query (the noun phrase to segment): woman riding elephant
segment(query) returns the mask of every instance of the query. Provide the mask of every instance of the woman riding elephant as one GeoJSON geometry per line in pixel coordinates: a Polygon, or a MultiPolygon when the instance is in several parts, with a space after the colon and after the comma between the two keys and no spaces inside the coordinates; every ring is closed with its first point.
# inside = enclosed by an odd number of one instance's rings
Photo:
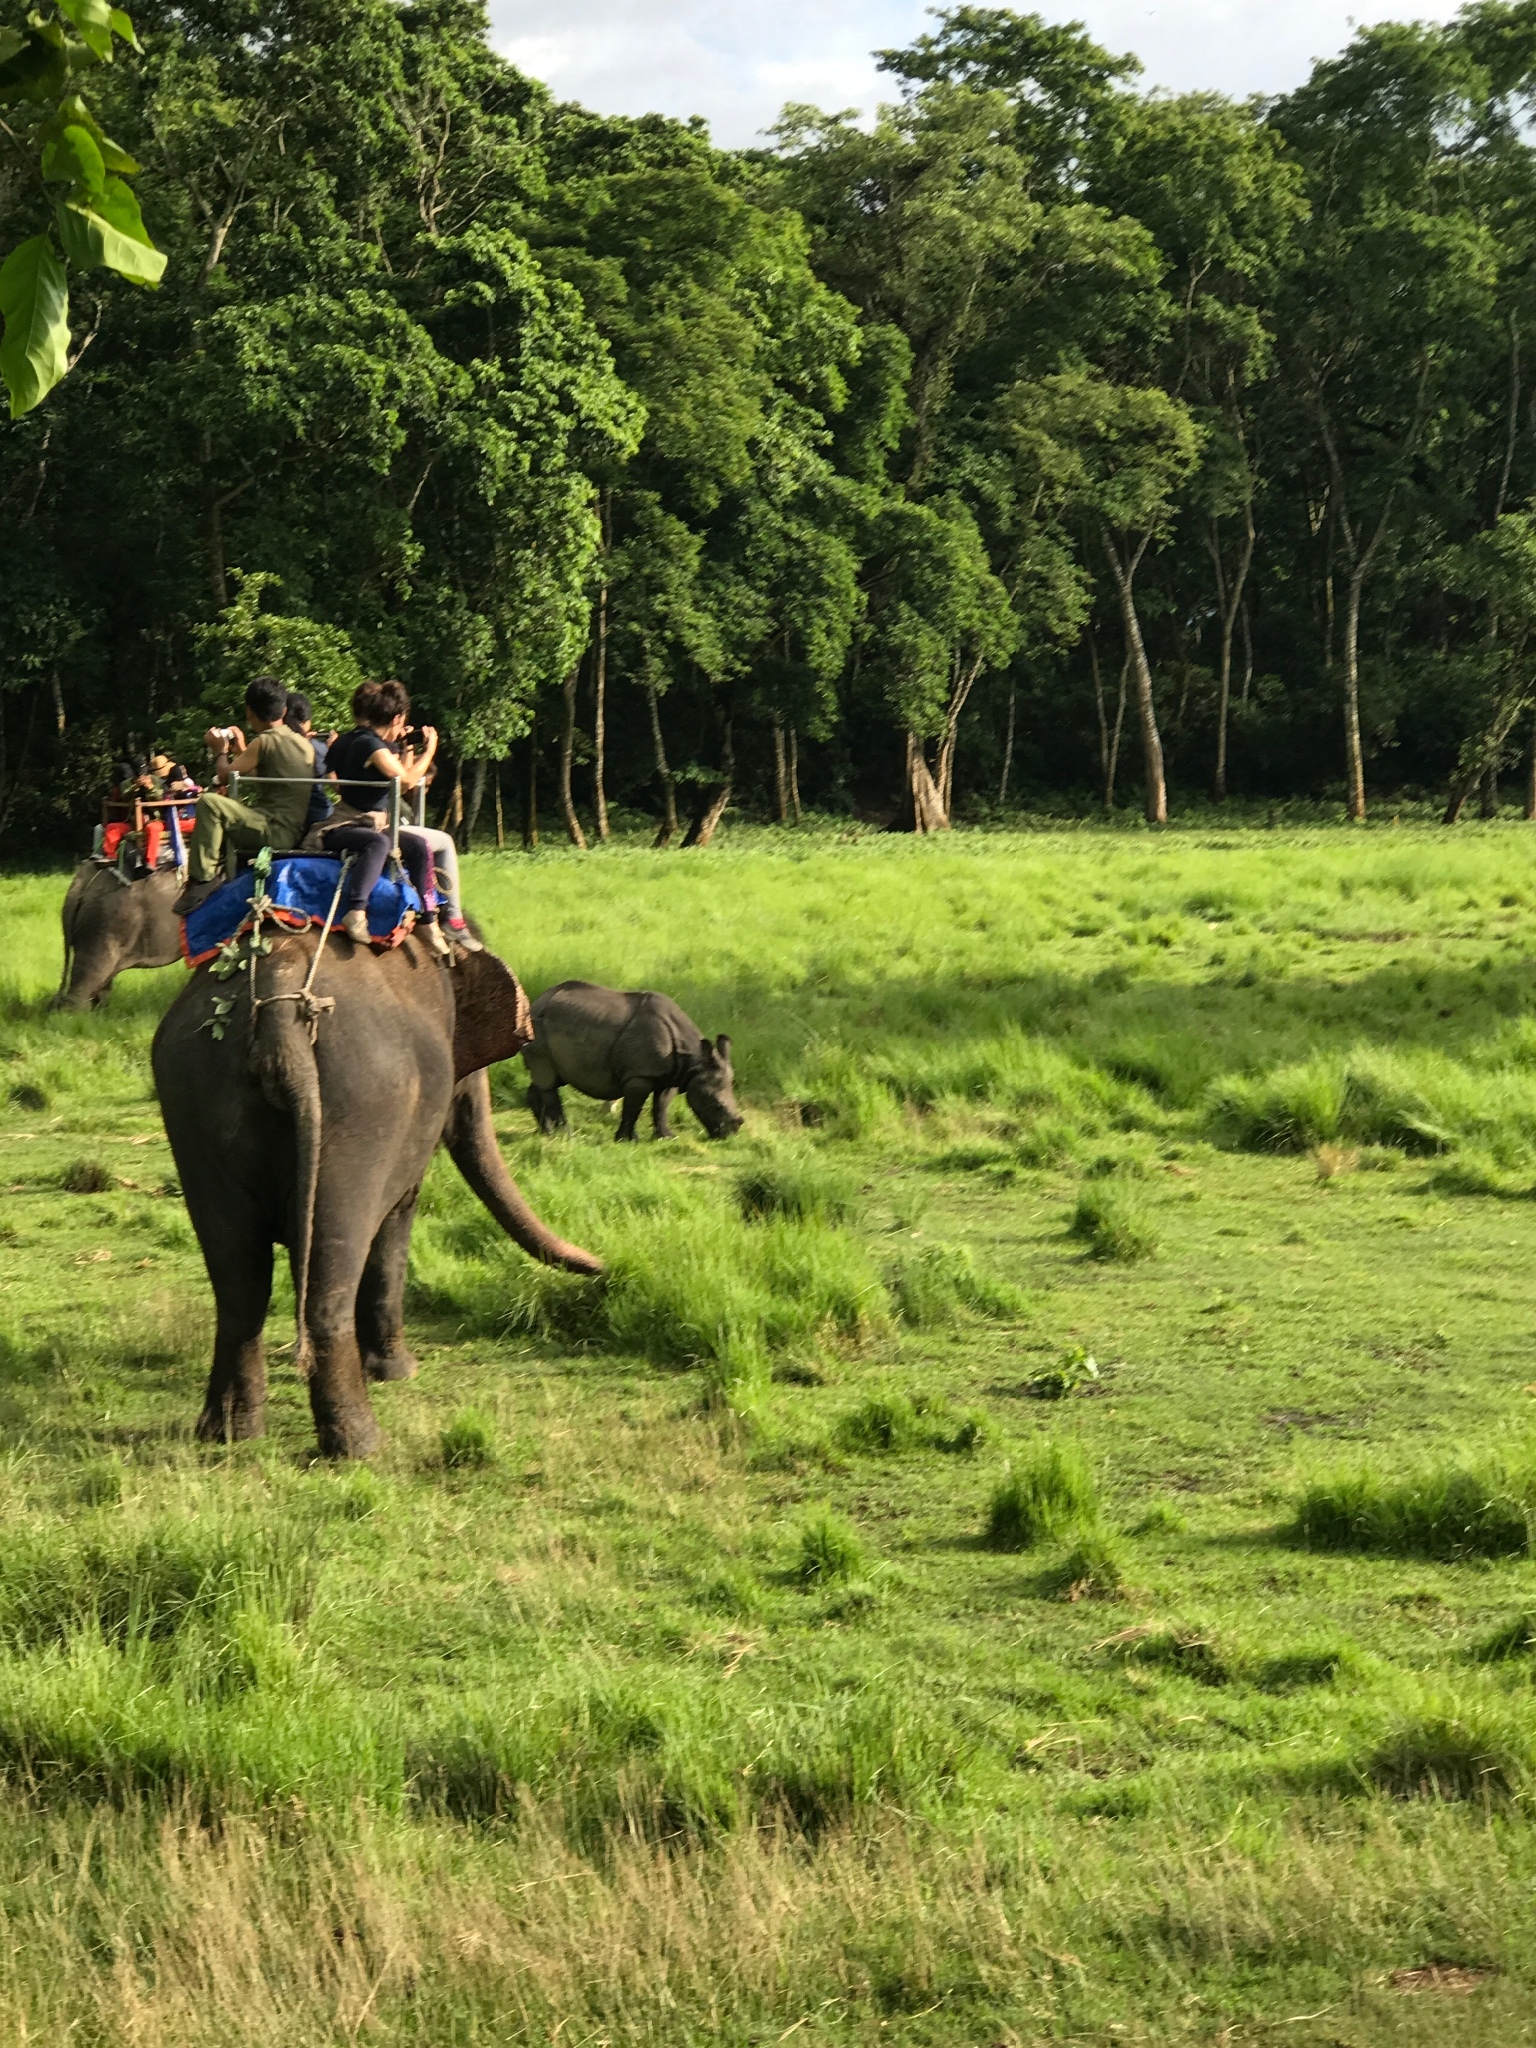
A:
{"type": "Polygon", "coordinates": [[[556,1236],[530,1211],[501,1160],[492,1124],[486,1067],[527,1042],[526,1004],[511,972],[489,952],[459,953],[444,967],[415,936],[389,952],[323,942],[314,930],[280,936],[269,956],[251,956],[245,973],[221,982],[201,968],[174,1002],[156,1034],[151,1058],[164,1122],[215,1295],[217,1313],[213,1365],[197,1434],[225,1442],[263,1433],[266,1392],[263,1329],[270,1299],[274,1243],[288,1246],[296,1295],[297,1361],[307,1376],[320,1448],[326,1455],[364,1457],[380,1442],[366,1381],[407,1378],[417,1369],[403,1339],[403,1297],[410,1233],[422,1179],[439,1141],[508,1235],[535,1258],[582,1273],[600,1272],[600,1261],[556,1236]]]}

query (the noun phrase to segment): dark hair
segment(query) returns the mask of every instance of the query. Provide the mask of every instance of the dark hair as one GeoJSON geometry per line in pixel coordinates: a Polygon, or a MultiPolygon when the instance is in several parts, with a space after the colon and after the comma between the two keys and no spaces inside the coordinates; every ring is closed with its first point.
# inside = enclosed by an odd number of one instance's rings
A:
{"type": "Polygon", "coordinates": [[[246,688],[244,700],[246,707],[253,716],[270,725],[281,723],[287,712],[288,694],[284,686],[271,674],[254,677],[246,688]]]}
{"type": "Polygon", "coordinates": [[[297,692],[289,692],[287,697],[286,712],[286,724],[298,730],[312,719],[312,706],[307,696],[297,692]]]}
{"type": "Polygon", "coordinates": [[[365,683],[356,690],[352,699],[352,712],[359,725],[374,726],[389,724],[394,718],[409,716],[410,699],[404,685],[396,679],[365,683]]]}
{"type": "Polygon", "coordinates": [[[134,755],[119,759],[113,766],[113,785],[120,788],[136,780],[147,772],[147,763],[142,756],[134,755]]]}

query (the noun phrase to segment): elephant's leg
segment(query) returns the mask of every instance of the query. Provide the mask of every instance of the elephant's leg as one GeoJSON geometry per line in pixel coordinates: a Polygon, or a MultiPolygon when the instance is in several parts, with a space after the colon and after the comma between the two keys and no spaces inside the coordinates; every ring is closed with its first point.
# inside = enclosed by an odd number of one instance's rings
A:
{"type": "MultiPolygon", "coordinates": [[[[207,1227],[197,1229],[216,1299],[215,1351],[204,1404],[195,1431],[201,1441],[227,1443],[264,1435],[267,1379],[263,1332],[271,1294],[273,1249],[266,1231],[253,1218],[207,1217],[207,1227]]],[[[195,1228],[206,1220],[193,1211],[195,1228]]]]}
{"type": "Polygon", "coordinates": [[[327,1458],[367,1458],[384,1440],[369,1400],[369,1382],[362,1377],[362,1349],[358,1344],[358,1292],[374,1241],[324,1230],[317,1216],[304,1317],[311,1345],[309,1365],[309,1403],[321,1454],[327,1458]]]}
{"type": "Polygon", "coordinates": [[[637,1124],[645,1103],[651,1092],[651,1087],[647,1084],[636,1089],[632,1087],[626,1090],[622,1099],[622,1109],[619,1127],[616,1133],[616,1142],[635,1142],[637,1137],[637,1124]]]}
{"type": "Polygon", "coordinates": [[[376,1381],[400,1381],[415,1377],[419,1364],[404,1343],[403,1299],[411,1231],[420,1188],[412,1190],[382,1222],[368,1255],[357,1297],[356,1328],[366,1378],[376,1381]]]}
{"type": "Polygon", "coordinates": [[[657,1140],[668,1140],[674,1135],[669,1122],[669,1109],[679,1090],[673,1087],[657,1088],[652,1105],[653,1135],[657,1140]]]}

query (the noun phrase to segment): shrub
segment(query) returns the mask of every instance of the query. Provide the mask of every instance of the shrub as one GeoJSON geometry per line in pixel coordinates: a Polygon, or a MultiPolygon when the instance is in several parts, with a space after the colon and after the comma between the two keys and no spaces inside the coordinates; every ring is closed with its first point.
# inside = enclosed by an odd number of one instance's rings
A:
{"type": "Polygon", "coordinates": [[[1361,1550],[1453,1560],[1465,1556],[1511,1557],[1527,1550],[1530,1536],[1528,1501],[1536,1475],[1473,1471],[1462,1467],[1427,1466],[1403,1479],[1387,1480],[1372,1468],[1360,1466],[1314,1481],[1299,1497],[1290,1533],[1295,1540],[1316,1549],[1361,1550]]]}
{"type": "Polygon", "coordinates": [[[916,1328],[940,1327],[968,1314],[999,1320],[1020,1320],[1028,1313],[1028,1297],[1017,1288],[983,1275],[968,1247],[936,1242],[903,1252],[889,1270],[889,1286],[901,1320],[916,1328]]]}
{"type": "Polygon", "coordinates": [[[989,1549],[1021,1552],[1068,1530],[1094,1522],[1098,1509],[1097,1487],[1080,1448],[1049,1441],[1039,1444],[1007,1467],[992,1494],[983,1541],[989,1549]]]}
{"type": "Polygon", "coordinates": [[[11,1104],[21,1110],[28,1112],[38,1112],[48,1109],[49,1099],[45,1090],[33,1083],[23,1082],[12,1087],[9,1097],[11,1104]]]}
{"type": "Polygon", "coordinates": [[[1088,1256],[1098,1260],[1133,1263],[1153,1257],[1159,1248],[1156,1233],[1140,1202],[1126,1188],[1114,1182],[1097,1181],[1082,1188],[1069,1228],[1069,1234],[1085,1241],[1088,1256]]]}
{"type": "Polygon", "coordinates": [[[854,1220],[859,1210],[858,1187],[851,1174],[811,1154],[778,1153],[737,1175],[736,1200],[744,1217],[751,1221],[779,1215],[801,1222],[843,1224],[854,1220]]]}
{"type": "Polygon", "coordinates": [[[443,1466],[452,1470],[485,1468],[496,1461],[496,1437],[494,1423],[480,1411],[466,1410],[457,1415],[439,1435],[443,1466]]]}
{"type": "Polygon", "coordinates": [[[867,1570],[865,1554],[857,1534],[850,1525],[825,1508],[814,1512],[803,1525],[798,1536],[795,1575],[804,1586],[815,1586],[849,1579],[867,1570]]]}
{"type": "Polygon", "coordinates": [[[115,1178],[107,1167],[100,1162],[80,1158],[66,1166],[59,1174],[59,1186],[66,1192],[81,1195],[106,1193],[115,1186],[115,1178]]]}
{"type": "Polygon", "coordinates": [[[1096,1362],[1082,1346],[1075,1346],[1063,1352],[1058,1363],[1025,1381],[1024,1392],[1031,1398],[1042,1400],[1059,1400],[1074,1392],[1099,1383],[1101,1376],[1096,1362]]]}
{"type": "Polygon", "coordinates": [[[1449,1801],[1499,1802],[1513,1795],[1522,1781],[1526,1760],[1523,1746],[1499,1717],[1481,1707],[1434,1709],[1406,1720],[1390,1733],[1365,1762],[1364,1775],[1383,1790],[1402,1798],[1418,1797],[1449,1801]]]}

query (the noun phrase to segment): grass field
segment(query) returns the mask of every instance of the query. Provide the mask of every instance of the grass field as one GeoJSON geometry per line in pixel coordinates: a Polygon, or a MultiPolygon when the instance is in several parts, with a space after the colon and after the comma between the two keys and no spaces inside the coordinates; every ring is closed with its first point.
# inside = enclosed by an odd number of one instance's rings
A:
{"type": "Polygon", "coordinates": [[[470,902],[533,991],[567,975],[667,990],[735,1045],[744,1134],[618,1149],[603,1106],[573,1101],[571,1138],[536,1140],[515,1067],[494,1076],[506,1154],[548,1220],[611,1260],[603,1285],[538,1271],[504,1245],[443,1160],[432,1170],[413,1258],[411,1324],[422,1376],[374,1395],[390,1441],[368,1469],[314,1465],[306,1397],[278,1355],[268,1440],[217,1453],[190,1441],[210,1340],[210,1302],[149,1089],[147,1044],[182,972],[127,976],[97,1016],[48,1018],[63,875],[0,879],[0,2038],[180,2048],[316,2044],[1091,2043],[1495,2044],[1536,2041],[1536,926],[1536,836],[1498,826],[961,835],[940,843],[743,831],[705,854],[481,855],[466,867],[470,902]]]}

